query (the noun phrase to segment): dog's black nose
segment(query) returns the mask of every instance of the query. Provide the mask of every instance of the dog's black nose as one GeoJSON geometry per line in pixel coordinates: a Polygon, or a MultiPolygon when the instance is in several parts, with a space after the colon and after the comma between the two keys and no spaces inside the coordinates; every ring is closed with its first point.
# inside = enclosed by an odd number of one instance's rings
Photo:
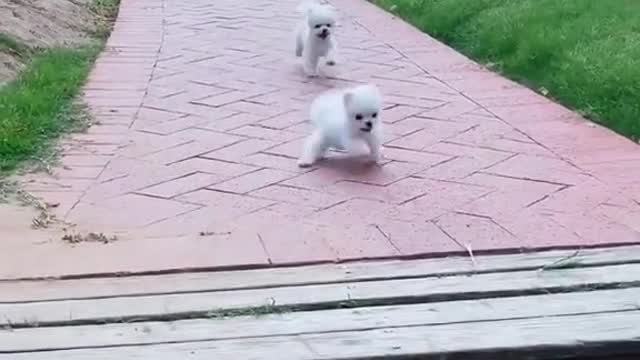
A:
{"type": "Polygon", "coordinates": [[[371,121],[366,121],[365,124],[368,128],[372,128],[373,125],[371,121]]]}
{"type": "Polygon", "coordinates": [[[328,29],[323,29],[322,32],[322,34],[327,34],[328,33],[328,29]]]}

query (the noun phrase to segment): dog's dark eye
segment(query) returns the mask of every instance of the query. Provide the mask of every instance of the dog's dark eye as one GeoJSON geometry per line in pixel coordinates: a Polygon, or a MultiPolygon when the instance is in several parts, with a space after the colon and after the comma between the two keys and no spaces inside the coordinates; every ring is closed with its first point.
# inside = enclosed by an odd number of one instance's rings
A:
{"type": "Polygon", "coordinates": [[[325,25],[328,27],[329,27],[333,26],[330,24],[325,25]]]}
{"type": "Polygon", "coordinates": [[[363,119],[363,115],[361,114],[356,114],[355,119],[357,120],[361,120],[363,119]]]}
{"type": "Polygon", "coordinates": [[[373,113],[372,116],[372,118],[376,118],[377,117],[377,113],[373,113]]]}
{"type": "Polygon", "coordinates": [[[315,26],[316,30],[317,29],[321,27],[321,26],[322,25],[318,24],[316,25],[315,26]]]}

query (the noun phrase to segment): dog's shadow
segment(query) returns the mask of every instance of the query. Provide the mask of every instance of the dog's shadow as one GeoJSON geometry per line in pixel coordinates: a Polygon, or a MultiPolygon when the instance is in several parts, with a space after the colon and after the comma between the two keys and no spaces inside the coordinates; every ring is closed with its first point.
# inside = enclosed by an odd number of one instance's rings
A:
{"type": "Polygon", "coordinates": [[[323,61],[320,66],[317,75],[311,76],[307,75],[303,68],[302,64],[297,64],[293,73],[297,76],[301,77],[305,83],[315,83],[320,85],[324,85],[328,87],[334,87],[336,84],[336,82],[340,82],[349,81],[344,79],[340,78],[340,72],[338,68],[339,64],[328,65],[323,61]]]}
{"type": "Polygon", "coordinates": [[[329,151],[327,155],[316,163],[314,167],[326,169],[337,174],[348,175],[348,177],[353,177],[368,176],[383,171],[383,165],[390,161],[384,160],[379,163],[372,161],[368,154],[350,154],[339,152],[329,151]]]}

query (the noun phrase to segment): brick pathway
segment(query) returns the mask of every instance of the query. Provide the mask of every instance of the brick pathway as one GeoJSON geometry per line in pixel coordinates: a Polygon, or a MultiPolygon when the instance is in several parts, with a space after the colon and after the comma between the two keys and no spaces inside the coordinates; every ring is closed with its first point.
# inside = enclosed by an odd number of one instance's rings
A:
{"type": "Polygon", "coordinates": [[[119,271],[148,271],[182,268],[279,264],[459,252],[470,246],[474,251],[640,242],[640,147],[513,83],[483,69],[466,58],[361,0],[334,0],[342,15],[338,32],[342,60],[328,79],[306,80],[294,55],[292,30],[297,20],[296,1],[248,0],[125,0],[107,52],[100,58],[84,94],[99,124],[64,142],[62,165],[53,176],[34,175],[24,179],[25,189],[51,203],[57,203],[56,216],[80,230],[116,234],[119,240],[109,244],[83,243],[71,247],[60,239],[60,229],[29,230],[23,215],[3,209],[3,233],[0,255],[0,278],[119,271]],[[377,83],[386,97],[386,161],[381,168],[363,166],[346,160],[329,161],[311,169],[298,169],[295,162],[310,126],[305,122],[309,102],[319,91],[366,81],[377,83]]]}

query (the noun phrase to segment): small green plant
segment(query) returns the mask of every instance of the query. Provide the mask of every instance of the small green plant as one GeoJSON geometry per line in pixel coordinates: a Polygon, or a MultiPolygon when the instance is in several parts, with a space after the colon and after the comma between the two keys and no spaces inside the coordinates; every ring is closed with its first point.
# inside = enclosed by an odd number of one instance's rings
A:
{"type": "Polygon", "coordinates": [[[245,308],[227,309],[218,309],[209,311],[206,315],[209,319],[228,318],[246,316],[259,317],[267,315],[288,313],[296,310],[295,308],[288,306],[264,305],[263,306],[249,307],[245,308]]]}
{"type": "Polygon", "coordinates": [[[120,0],[93,0],[90,6],[92,11],[97,15],[96,28],[94,35],[98,38],[102,39],[106,39],[109,35],[111,31],[113,22],[117,16],[120,0]]]}
{"type": "Polygon", "coordinates": [[[119,6],[120,0],[94,0],[91,4],[92,10],[101,15],[112,18],[116,16],[119,6]]]}

